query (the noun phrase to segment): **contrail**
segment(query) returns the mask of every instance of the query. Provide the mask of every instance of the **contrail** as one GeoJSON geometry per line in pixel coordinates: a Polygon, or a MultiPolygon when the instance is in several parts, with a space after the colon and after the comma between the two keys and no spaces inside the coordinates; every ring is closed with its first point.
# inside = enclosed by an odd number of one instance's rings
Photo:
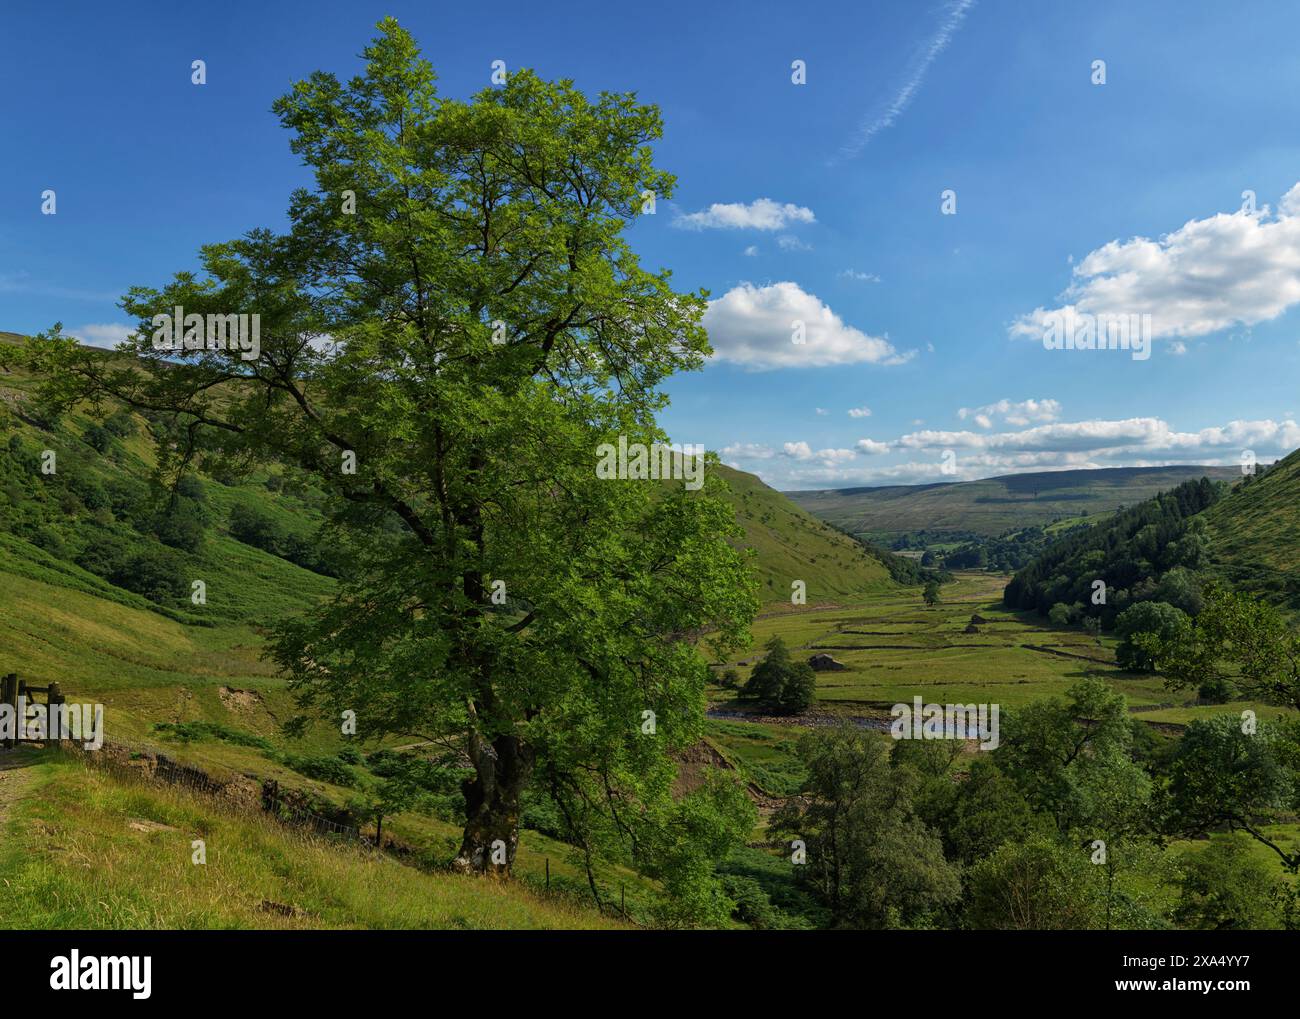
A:
{"type": "Polygon", "coordinates": [[[858,154],[876,133],[891,126],[908,106],[918,91],[932,63],[947,46],[960,27],[968,10],[975,5],[976,0],[952,0],[945,7],[942,21],[937,31],[926,44],[916,51],[910,63],[904,82],[883,111],[861,125],[855,138],[841,149],[840,156],[848,159],[858,154]]]}

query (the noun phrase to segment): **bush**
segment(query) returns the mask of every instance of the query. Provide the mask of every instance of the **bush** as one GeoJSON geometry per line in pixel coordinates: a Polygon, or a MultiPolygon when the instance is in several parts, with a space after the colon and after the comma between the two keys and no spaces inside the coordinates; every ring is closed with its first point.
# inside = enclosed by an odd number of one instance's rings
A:
{"type": "Polygon", "coordinates": [[[1209,678],[1198,687],[1198,697],[1204,702],[1214,704],[1222,704],[1227,703],[1235,699],[1239,692],[1234,684],[1224,676],[1209,678]]]}
{"type": "Polygon", "coordinates": [[[1024,839],[1005,843],[990,856],[976,863],[969,871],[966,925],[975,930],[1063,930],[1096,929],[1102,925],[1104,906],[1087,853],[1046,835],[1032,835],[1024,839]]]}
{"type": "Polygon", "coordinates": [[[90,424],[83,433],[84,441],[101,454],[106,453],[112,445],[112,437],[106,428],[97,424],[90,424]]]}
{"type": "Polygon", "coordinates": [[[1203,848],[1185,850],[1179,859],[1181,872],[1178,881],[1181,894],[1173,915],[1181,927],[1203,930],[1275,929],[1281,925],[1275,911],[1273,891],[1276,882],[1268,866],[1254,856],[1249,838],[1239,833],[1229,835],[1214,835],[1203,848]]]}
{"type": "Polygon", "coordinates": [[[756,929],[765,930],[773,929],[778,927],[777,913],[768,895],[756,880],[741,875],[725,874],[722,878],[722,885],[725,893],[734,903],[731,917],[756,929]]]}
{"type": "Polygon", "coordinates": [[[244,543],[275,555],[281,555],[286,545],[288,535],[283,527],[276,519],[253,508],[238,503],[231,507],[229,518],[229,529],[231,536],[244,543]]]}
{"type": "Polygon", "coordinates": [[[299,756],[285,753],[281,759],[283,764],[306,777],[344,787],[354,787],[357,783],[357,777],[350,767],[336,756],[320,755],[299,756]]]}
{"type": "Polygon", "coordinates": [[[119,438],[126,438],[136,433],[136,424],[130,412],[125,410],[119,410],[103,422],[103,428],[112,435],[119,438]]]}

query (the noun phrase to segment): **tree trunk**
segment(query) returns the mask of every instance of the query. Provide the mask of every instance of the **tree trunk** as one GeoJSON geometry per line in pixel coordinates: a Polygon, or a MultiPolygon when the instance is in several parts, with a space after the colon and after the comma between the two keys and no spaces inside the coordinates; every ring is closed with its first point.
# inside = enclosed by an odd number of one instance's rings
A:
{"type": "Polygon", "coordinates": [[[466,801],[466,819],[462,845],[451,866],[457,871],[503,878],[510,876],[517,849],[522,793],[531,773],[534,757],[533,750],[515,735],[500,735],[490,744],[481,741],[477,734],[471,733],[468,750],[476,776],[463,782],[461,787],[466,801]]]}

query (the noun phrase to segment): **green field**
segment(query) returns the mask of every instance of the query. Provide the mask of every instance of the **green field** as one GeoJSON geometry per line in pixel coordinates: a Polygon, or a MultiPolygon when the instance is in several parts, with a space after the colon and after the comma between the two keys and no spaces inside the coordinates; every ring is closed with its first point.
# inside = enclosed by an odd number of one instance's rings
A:
{"type": "MultiPolygon", "coordinates": [[[[887,717],[888,707],[922,695],[927,702],[958,703],[985,702],[1012,708],[1043,697],[1063,695],[1070,684],[1084,676],[1098,676],[1126,695],[1131,713],[1147,722],[1185,724],[1194,718],[1251,707],[1267,718],[1281,711],[1261,704],[1198,705],[1192,691],[1169,692],[1159,676],[1122,671],[1115,664],[1114,639],[1103,634],[1099,642],[1080,628],[1056,628],[1034,614],[1007,611],[1000,600],[1004,578],[969,571],[942,588],[942,603],[927,609],[914,588],[868,596],[851,606],[763,614],[754,624],[751,650],[724,664],[747,678],[764,642],[777,635],[804,657],[824,650],[847,667],[818,674],[818,708],[838,713],[887,717]],[[963,632],[975,614],[987,620],[975,635],[963,632]]],[[[740,708],[727,691],[715,689],[715,708],[740,708]]]]}

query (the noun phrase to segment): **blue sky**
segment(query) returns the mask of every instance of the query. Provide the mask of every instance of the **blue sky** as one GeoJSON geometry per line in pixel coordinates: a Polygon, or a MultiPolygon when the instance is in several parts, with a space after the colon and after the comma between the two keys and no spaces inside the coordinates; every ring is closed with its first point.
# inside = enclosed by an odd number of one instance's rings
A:
{"type": "Polygon", "coordinates": [[[679,177],[677,194],[631,230],[646,264],[672,267],[679,287],[711,291],[708,324],[717,355],[703,371],[673,380],[664,424],[676,443],[702,443],[782,489],[960,479],[1051,468],[1170,463],[1238,463],[1245,448],[1267,461],[1299,445],[1300,281],[1300,11],[1291,3],[1026,3],[654,4],[253,3],[68,5],[8,0],[0,16],[6,58],[0,64],[0,329],[33,333],[58,321],[86,340],[110,345],[128,324],[115,302],[129,285],[158,283],[194,263],[197,246],[260,226],[283,227],[289,191],[307,180],[268,107],[291,83],[320,67],[347,76],[380,17],[393,13],[420,41],[446,93],[464,97],[487,84],[493,59],[572,79],[585,90],[631,90],[662,107],[667,126],[658,161],[679,177]],[[1086,315],[1150,315],[1151,352],[1045,349],[1044,316],[1068,307],[1086,315]],[[207,61],[208,84],[190,84],[191,60],[207,61]],[[41,191],[57,191],[57,215],[41,215],[41,191]],[[792,61],[805,61],[807,84],[792,83],[792,61]],[[940,211],[946,189],[956,193],[956,214],[940,211]],[[792,343],[794,320],[805,322],[805,343],[792,343]],[[1093,84],[1096,60],[1105,61],[1105,84],[1093,84]]]}

